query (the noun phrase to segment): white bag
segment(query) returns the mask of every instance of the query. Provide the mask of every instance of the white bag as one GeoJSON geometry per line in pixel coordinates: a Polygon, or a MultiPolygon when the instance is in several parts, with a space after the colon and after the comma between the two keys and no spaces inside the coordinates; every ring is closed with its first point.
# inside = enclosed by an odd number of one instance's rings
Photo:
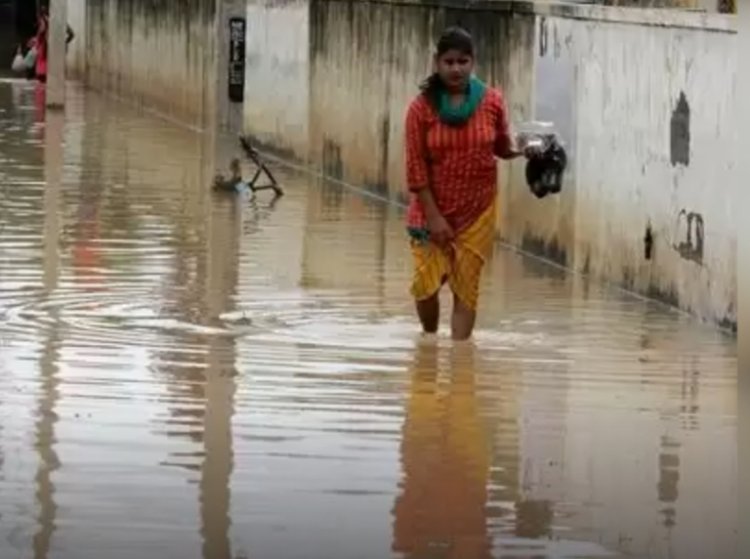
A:
{"type": "Polygon", "coordinates": [[[35,68],[37,55],[37,49],[34,45],[27,53],[24,59],[25,68],[29,70],[35,68]]]}
{"type": "Polygon", "coordinates": [[[16,73],[21,73],[25,72],[27,68],[26,65],[25,59],[19,46],[17,50],[16,54],[13,59],[12,64],[12,71],[16,73]]]}

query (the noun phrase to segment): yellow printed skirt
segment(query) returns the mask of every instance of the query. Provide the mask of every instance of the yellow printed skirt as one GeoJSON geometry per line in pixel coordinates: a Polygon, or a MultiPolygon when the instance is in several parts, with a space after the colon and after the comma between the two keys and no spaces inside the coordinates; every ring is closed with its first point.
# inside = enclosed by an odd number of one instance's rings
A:
{"type": "Polygon", "coordinates": [[[427,299],[437,293],[443,284],[447,281],[452,291],[464,305],[473,310],[477,307],[481,275],[486,259],[490,255],[494,241],[496,214],[496,203],[493,203],[473,224],[458,234],[450,246],[443,249],[433,243],[412,240],[411,245],[415,268],[410,292],[418,302],[427,299]]]}

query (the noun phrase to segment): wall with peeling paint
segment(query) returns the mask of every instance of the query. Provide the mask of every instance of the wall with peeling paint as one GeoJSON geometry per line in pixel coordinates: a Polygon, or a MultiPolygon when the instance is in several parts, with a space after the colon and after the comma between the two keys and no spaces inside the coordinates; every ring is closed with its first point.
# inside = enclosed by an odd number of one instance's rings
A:
{"type": "Polygon", "coordinates": [[[535,92],[538,116],[563,123],[573,156],[567,198],[535,203],[529,198],[515,206],[515,224],[510,240],[518,244],[530,236],[537,240],[537,247],[568,255],[565,264],[677,305],[711,321],[732,326],[736,321],[736,211],[731,150],[735,136],[734,103],[734,76],[737,62],[736,37],[725,17],[662,13],[657,21],[649,10],[636,15],[613,11],[581,10],[588,19],[539,14],[537,25],[538,43],[535,92]],[[557,233],[540,222],[540,215],[559,207],[566,226],[557,233]],[[556,88],[551,75],[556,75],[568,88],[556,88]]]}
{"type": "Polygon", "coordinates": [[[737,38],[729,16],[661,10],[640,10],[584,6],[536,5],[533,112],[535,119],[554,122],[564,141],[570,158],[562,194],[537,201],[519,181],[510,182],[505,189],[506,215],[503,225],[504,240],[572,268],[678,306],[712,322],[732,327],[736,324],[736,215],[732,179],[734,161],[731,150],[736,133],[733,112],[737,38]]]}
{"type": "Polygon", "coordinates": [[[85,22],[85,32],[78,33],[79,42],[68,62],[71,71],[93,88],[111,92],[132,102],[141,103],[168,116],[196,126],[201,126],[206,118],[214,116],[217,77],[216,73],[217,53],[216,0],[184,0],[177,9],[169,0],[87,0],[70,3],[72,19],[85,22]]]}

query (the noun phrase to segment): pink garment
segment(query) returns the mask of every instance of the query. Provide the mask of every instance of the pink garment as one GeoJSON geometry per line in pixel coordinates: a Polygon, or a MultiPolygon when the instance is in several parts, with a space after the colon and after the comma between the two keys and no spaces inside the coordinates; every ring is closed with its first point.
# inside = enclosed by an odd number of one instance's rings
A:
{"type": "Polygon", "coordinates": [[[38,30],[36,38],[37,55],[35,72],[37,77],[46,78],[47,69],[48,39],[48,20],[47,16],[40,16],[39,21],[38,30]]]}

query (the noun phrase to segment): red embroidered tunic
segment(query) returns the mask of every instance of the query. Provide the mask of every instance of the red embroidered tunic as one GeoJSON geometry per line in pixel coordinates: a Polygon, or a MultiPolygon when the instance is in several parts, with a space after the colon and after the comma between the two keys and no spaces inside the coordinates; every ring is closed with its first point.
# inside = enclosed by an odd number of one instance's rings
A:
{"type": "Polygon", "coordinates": [[[457,127],[442,123],[433,107],[424,95],[419,95],[408,108],[406,119],[406,157],[407,183],[411,198],[407,214],[407,226],[419,228],[426,227],[426,220],[416,192],[429,186],[440,213],[457,233],[469,226],[489,207],[497,193],[497,163],[495,157],[503,157],[509,154],[512,144],[510,136],[506,105],[501,90],[488,87],[483,100],[465,125],[457,127]]]}

